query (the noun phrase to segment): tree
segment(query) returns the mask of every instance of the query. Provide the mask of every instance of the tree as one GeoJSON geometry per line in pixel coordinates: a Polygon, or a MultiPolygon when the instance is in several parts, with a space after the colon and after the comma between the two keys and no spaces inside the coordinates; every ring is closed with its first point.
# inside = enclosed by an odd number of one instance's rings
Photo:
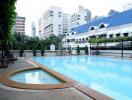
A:
{"type": "Polygon", "coordinates": [[[4,39],[5,37],[7,40],[12,32],[12,29],[14,25],[16,18],[17,13],[15,12],[16,6],[15,8],[15,4],[17,0],[0,0],[0,33],[4,39]]]}
{"type": "Polygon", "coordinates": [[[1,40],[2,44],[2,59],[4,57],[3,54],[3,50],[4,50],[8,49],[6,47],[8,46],[7,39],[8,41],[10,37],[12,32],[12,29],[14,25],[16,18],[17,13],[15,12],[16,6],[15,8],[15,4],[17,0],[0,0],[0,38],[2,41],[1,40]],[[7,46],[4,46],[5,45],[7,46]]]}

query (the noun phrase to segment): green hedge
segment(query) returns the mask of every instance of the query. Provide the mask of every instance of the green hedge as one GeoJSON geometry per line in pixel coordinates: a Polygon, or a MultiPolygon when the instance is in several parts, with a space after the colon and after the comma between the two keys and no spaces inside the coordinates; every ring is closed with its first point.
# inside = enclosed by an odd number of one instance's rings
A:
{"type": "Polygon", "coordinates": [[[111,42],[115,42],[128,41],[132,41],[132,36],[128,37],[123,37],[109,38],[93,38],[89,39],[89,41],[88,42],[93,44],[96,43],[100,43],[111,42]]]}

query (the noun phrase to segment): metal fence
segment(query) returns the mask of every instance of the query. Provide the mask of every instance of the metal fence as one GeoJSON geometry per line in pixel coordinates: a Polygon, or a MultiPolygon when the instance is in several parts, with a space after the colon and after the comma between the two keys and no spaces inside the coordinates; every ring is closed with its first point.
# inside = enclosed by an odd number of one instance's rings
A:
{"type": "Polygon", "coordinates": [[[103,55],[101,54],[106,55],[111,55],[115,56],[126,57],[127,56],[128,57],[132,57],[132,41],[123,41],[121,42],[104,43],[97,43],[93,45],[90,46],[91,54],[99,55],[103,55]]]}

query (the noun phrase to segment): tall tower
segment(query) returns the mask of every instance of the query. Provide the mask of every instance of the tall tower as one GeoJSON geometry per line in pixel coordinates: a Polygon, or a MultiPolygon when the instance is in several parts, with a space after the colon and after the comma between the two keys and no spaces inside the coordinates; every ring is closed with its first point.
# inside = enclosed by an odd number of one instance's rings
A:
{"type": "Polygon", "coordinates": [[[79,5],[78,9],[79,7],[78,11],[71,15],[70,20],[70,28],[72,29],[78,26],[88,23],[89,20],[90,22],[91,18],[91,11],[87,9],[86,9],[83,7],[79,5]]]}
{"type": "Polygon", "coordinates": [[[18,16],[16,18],[16,22],[13,29],[14,33],[26,34],[25,33],[25,19],[27,18],[18,16]]]}
{"type": "Polygon", "coordinates": [[[36,27],[34,22],[32,22],[31,30],[32,28],[31,33],[32,37],[36,37],[36,27]]]}
{"type": "Polygon", "coordinates": [[[45,12],[44,12],[41,18],[40,20],[39,18],[39,32],[40,38],[46,38],[52,35],[56,35],[56,36],[60,34],[63,34],[63,12],[61,8],[59,7],[52,6],[45,12]]]}

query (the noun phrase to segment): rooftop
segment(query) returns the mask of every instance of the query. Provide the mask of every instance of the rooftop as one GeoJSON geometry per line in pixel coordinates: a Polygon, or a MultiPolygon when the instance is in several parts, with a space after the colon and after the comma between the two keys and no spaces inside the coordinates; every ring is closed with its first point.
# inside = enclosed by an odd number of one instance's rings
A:
{"type": "Polygon", "coordinates": [[[73,32],[77,32],[77,34],[82,34],[80,33],[88,32],[89,28],[92,26],[98,27],[101,23],[109,25],[106,27],[110,28],[111,27],[127,24],[132,23],[132,17],[131,19],[132,13],[132,9],[125,11],[117,14],[106,17],[104,17],[104,18],[89,22],[89,23],[76,27],[73,29],[72,30],[73,32]]]}

